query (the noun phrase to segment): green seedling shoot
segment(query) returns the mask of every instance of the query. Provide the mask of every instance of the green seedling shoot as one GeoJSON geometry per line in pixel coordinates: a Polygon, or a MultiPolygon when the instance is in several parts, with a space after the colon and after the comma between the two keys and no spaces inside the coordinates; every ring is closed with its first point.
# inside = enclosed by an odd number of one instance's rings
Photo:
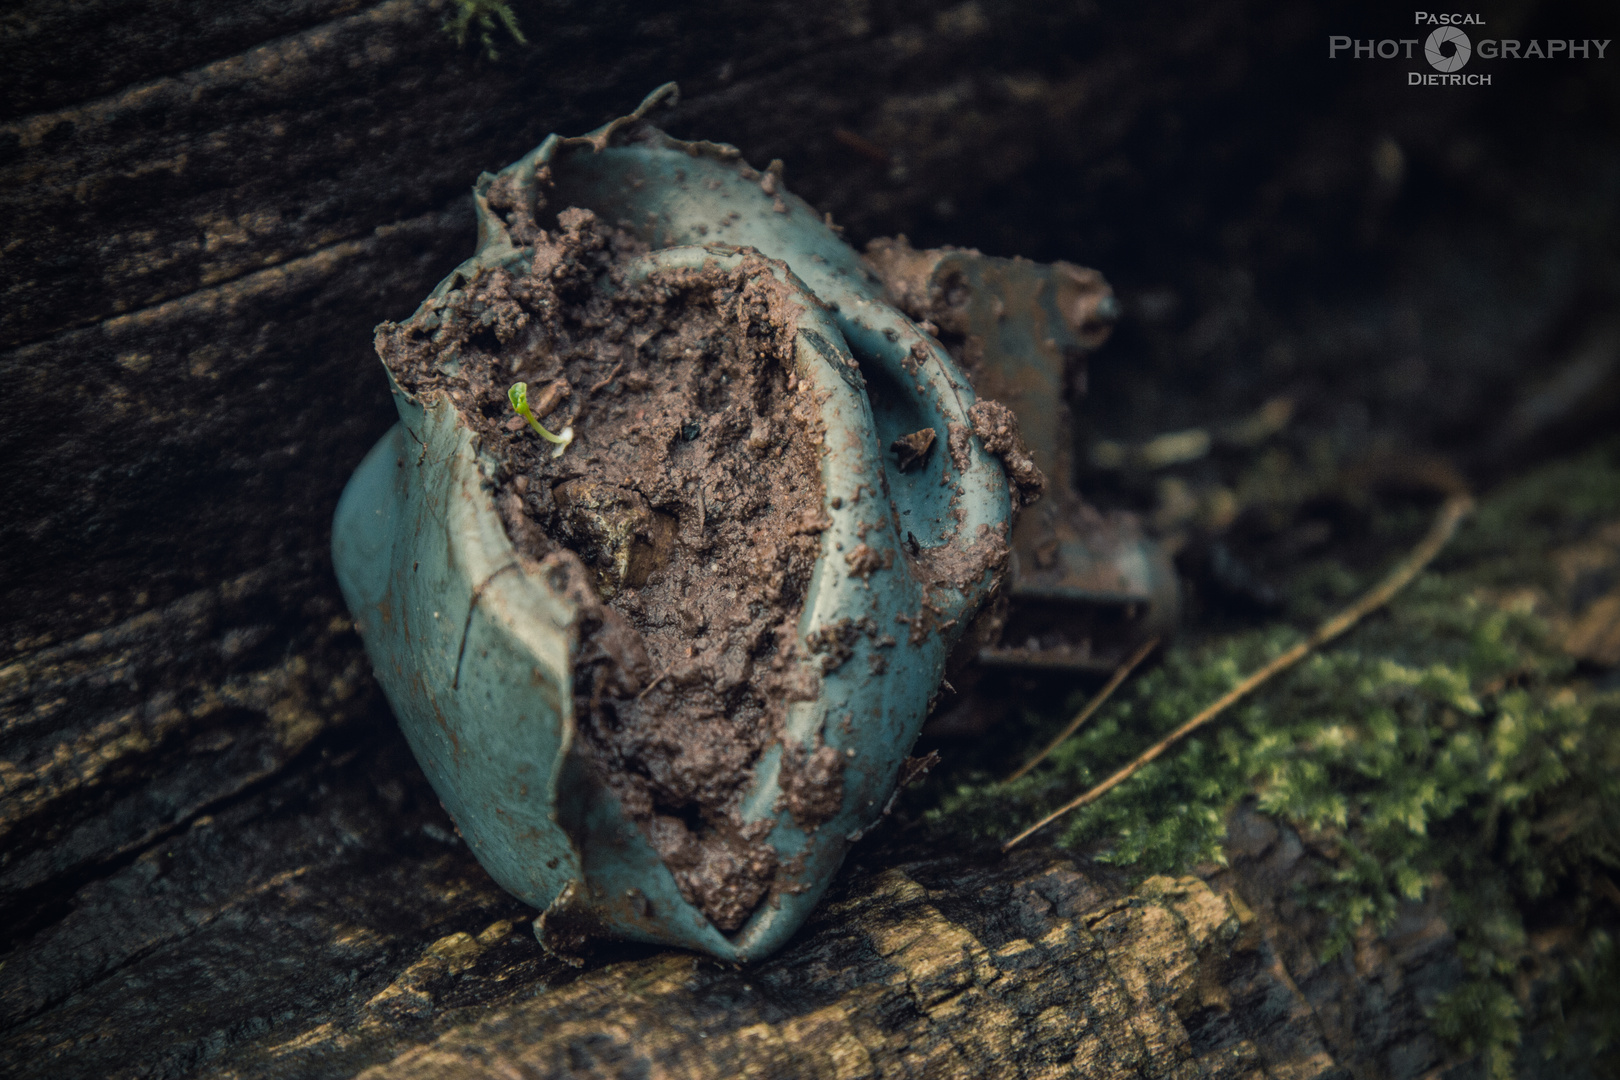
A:
{"type": "Polygon", "coordinates": [[[527,383],[518,381],[509,390],[509,399],[515,412],[524,418],[538,435],[556,445],[551,455],[554,458],[560,457],[572,442],[574,434],[571,426],[565,427],[560,434],[554,434],[541,424],[530,409],[527,397],[527,383]]]}

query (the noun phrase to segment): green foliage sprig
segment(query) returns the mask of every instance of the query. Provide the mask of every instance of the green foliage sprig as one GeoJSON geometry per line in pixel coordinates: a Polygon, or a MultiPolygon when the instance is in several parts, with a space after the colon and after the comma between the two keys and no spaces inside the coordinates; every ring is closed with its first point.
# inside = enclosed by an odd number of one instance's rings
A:
{"type": "Polygon", "coordinates": [[[465,46],[467,38],[475,26],[486,56],[492,61],[498,60],[499,55],[495,46],[495,32],[498,24],[520,45],[528,44],[515,15],[504,0],[452,0],[452,11],[444,20],[443,29],[455,39],[458,48],[465,46]]]}

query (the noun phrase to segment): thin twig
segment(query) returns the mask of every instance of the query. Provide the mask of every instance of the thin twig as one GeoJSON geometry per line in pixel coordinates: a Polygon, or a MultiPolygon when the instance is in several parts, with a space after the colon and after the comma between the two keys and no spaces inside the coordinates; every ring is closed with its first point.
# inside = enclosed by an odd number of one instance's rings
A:
{"type": "Polygon", "coordinates": [[[1427,535],[1375,588],[1320,626],[1309,638],[1279,655],[1100,784],[1071,801],[1003,844],[1005,852],[1047,825],[1077,808],[1090,804],[1126,780],[1199,727],[1204,725],[1274,676],[1294,665],[1316,648],[1344,633],[1369,613],[1382,606],[1415,578],[1449,541],[1462,519],[1472,510],[1473,500],[1466,494],[1454,494],[1445,501],[1427,535]]]}
{"type": "Polygon", "coordinates": [[[586,392],[585,397],[588,399],[599,390],[605,387],[610,383],[618,376],[624,364],[624,360],[620,359],[611,371],[606,377],[590,387],[586,392]]]}
{"type": "Polygon", "coordinates": [[[1058,735],[1044,748],[1003,781],[1009,783],[1025,775],[1033,769],[1079,729],[1112,695],[1131,673],[1159,644],[1161,639],[1156,636],[1145,643],[1116,669],[1108,681],[1087,703],[1084,707],[1058,735]]]}
{"type": "Polygon", "coordinates": [[[657,686],[673,671],[673,664],[668,666],[662,671],[644,688],[638,694],[636,700],[640,701],[657,686]]]}

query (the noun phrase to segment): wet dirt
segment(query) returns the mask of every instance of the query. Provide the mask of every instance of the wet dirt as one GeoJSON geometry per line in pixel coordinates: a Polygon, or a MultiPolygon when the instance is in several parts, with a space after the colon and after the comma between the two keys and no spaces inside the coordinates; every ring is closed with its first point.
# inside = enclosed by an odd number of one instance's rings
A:
{"type": "Polygon", "coordinates": [[[1046,488],[1046,479],[1035,463],[1021,435],[1017,418],[1009,408],[993,400],[981,399],[968,410],[973,432],[981,441],[988,452],[1002,458],[1014,507],[1026,507],[1037,501],[1046,488]]]}
{"type": "MultiPolygon", "coordinates": [[[[817,402],[793,373],[797,304],[760,258],[745,261],[737,270],[660,271],[640,284],[628,284],[623,271],[646,247],[583,210],[567,209],[548,232],[525,218],[519,239],[536,247],[530,270],[487,270],[402,323],[379,327],[377,349],[401,385],[415,395],[447,394],[500,467],[496,502],[515,547],[579,605],[574,717],[588,761],[669,866],[684,896],[724,932],[737,931],[777,885],[778,869],[767,822],[746,825],[737,812],[762,753],[781,737],[787,704],[816,696],[816,675],[792,662],[796,625],[825,526],[817,402]],[[572,426],[575,440],[561,456],[512,413],[507,388],[526,380],[538,420],[553,432],[572,426]]],[[[788,747],[784,755],[784,802],[807,826],[832,815],[841,800],[841,761],[824,747],[788,747]]]]}

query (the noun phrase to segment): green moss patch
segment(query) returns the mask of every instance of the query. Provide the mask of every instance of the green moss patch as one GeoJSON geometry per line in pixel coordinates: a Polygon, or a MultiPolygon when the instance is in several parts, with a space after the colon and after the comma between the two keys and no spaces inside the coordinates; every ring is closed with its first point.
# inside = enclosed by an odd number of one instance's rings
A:
{"type": "MultiPolygon", "coordinates": [[[[1244,799],[1298,832],[1320,865],[1308,900],[1325,914],[1324,958],[1346,950],[1364,925],[1387,930],[1404,902],[1441,895],[1467,977],[1435,1006],[1431,1021],[1455,1050],[1479,1059],[1494,1078],[1513,1075],[1530,1031],[1538,1052],[1614,1068],[1620,1040],[1620,967],[1611,933],[1620,911],[1620,686],[1614,672],[1576,662],[1562,647],[1573,603],[1556,553],[1620,517],[1620,447],[1609,447],[1529,474],[1486,498],[1440,561],[1381,613],[1280,678],[1099,801],[1050,828],[1051,839],[1144,876],[1224,862],[1225,821],[1244,799]]],[[[1353,570],[1328,557],[1294,568],[1286,613],[1276,626],[1229,633],[1174,647],[1036,771],[1011,785],[961,772],[933,791],[927,825],[945,835],[1000,841],[1110,773],[1305,633],[1314,621],[1374,582],[1383,568],[1353,570]]],[[[1392,564],[1427,523],[1410,507],[1374,519],[1392,564]]],[[[1021,734],[1032,752],[1063,723],[1064,715],[1035,716],[1021,734]]]]}

